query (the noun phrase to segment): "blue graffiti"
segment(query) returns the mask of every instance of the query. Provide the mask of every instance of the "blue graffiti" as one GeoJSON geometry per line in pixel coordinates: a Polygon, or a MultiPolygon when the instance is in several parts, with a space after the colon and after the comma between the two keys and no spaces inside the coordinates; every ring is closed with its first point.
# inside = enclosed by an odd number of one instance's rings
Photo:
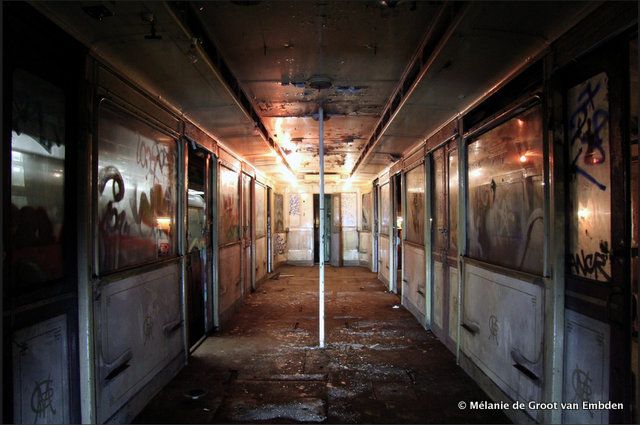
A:
{"type": "Polygon", "coordinates": [[[572,169],[574,173],[582,175],[601,190],[606,190],[606,186],[600,182],[584,168],[577,164],[581,155],[585,166],[593,166],[603,164],[606,159],[606,154],[602,145],[603,141],[601,133],[606,127],[608,121],[609,115],[607,111],[603,109],[596,109],[594,99],[601,89],[601,83],[598,83],[594,88],[589,80],[584,90],[579,94],[578,99],[579,105],[571,116],[570,120],[571,130],[574,131],[571,140],[571,147],[579,139],[581,144],[586,146],[586,152],[581,145],[578,151],[572,162],[572,169]]]}

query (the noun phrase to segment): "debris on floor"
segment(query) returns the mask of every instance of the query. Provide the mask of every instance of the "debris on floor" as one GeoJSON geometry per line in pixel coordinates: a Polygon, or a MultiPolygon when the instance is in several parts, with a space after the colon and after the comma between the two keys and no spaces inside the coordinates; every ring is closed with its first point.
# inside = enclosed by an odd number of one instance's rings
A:
{"type": "Polygon", "coordinates": [[[418,423],[446,422],[451,423],[509,423],[508,419],[500,410],[458,410],[457,402],[490,400],[464,371],[455,364],[455,357],[432,333],[425,331],[417,320],[404,308],[400,308],[398,296],[384,291],[383,284],[364,268],[340,268],[326,267],[325,348],[318,348],[317,286],[318,268],[286,266],[280,270],[280,277],[292,277],[286,280],[266,280],[220,331],[203,342],[190,358],[188,364],[146,407],[135,419],[136,423],[418,423]],[[196,388],[205,392],[198,397],[184,397],[196,388]]]}

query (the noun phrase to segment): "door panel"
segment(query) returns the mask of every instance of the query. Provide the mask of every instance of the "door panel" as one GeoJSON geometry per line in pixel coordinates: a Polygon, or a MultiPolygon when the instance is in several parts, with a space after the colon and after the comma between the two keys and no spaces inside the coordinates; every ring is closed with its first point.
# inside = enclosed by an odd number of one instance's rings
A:
{"type": "Polygon", "coordinates": [[[267,270],[267,188],[263,185],[255,181],[255,268],[255,281],[257,282],[266,276],[267,270]]]}
{"type": "Polygon", "coordinates": [[[378,197],[380,214],[379,219],[378,255],[378,275],[385,283],[389,284],[390,280],[390,233],[392,229],[390,221],[391,219],[390,215],[391,209],[390,185],[388,182],[383,184],[379,187],[379,195],[378,197]]]}
{"type": "Polygon", "coordinates": [[[208,179],[209,175],[208,168],[210,161],[210,155],[204,150],[189,149],[188,168],[188,197],[187,220],[187,292],[189,345],[192,346],[205,335],[205,310],[206,288],[208,288],[208,256],[211,246],[210,231],[208,215],[210,214],[209,201],[210,197],[208,179]]]}
{"type": "Polygon", "coordinates": [[[328,253],[330,256],[332,266],[337,267],[342,265],[341,251],[342,253],[342,239],[341,234],[342,232],[341,197],[340,193],[332,195],[326,200],[325,205],[330,206],[331,210],[331,215],[324,223],[330,223],[331,229],[330,252],[328,253]]]}
{"type": "Polygon", "coordinates": [[[457,191],[458,181],[457,152],[455,148],[455,143],[452,141],[433,152],[430,157],[432,162],[431,190],[432,196],[432,252],[433,274],[433,294],[432,303],[434,315],[433,329],[435,334],[452,349],[457,335],[458,281],[457,258],[457,214],[458,206],[457,191]]]}
{"type": "MultiPolygon", "coordinates": [[[[567,176],[568,211],[566,217],[567,240],[566,301],[567,312],[565,325],[568,336],[565,343],[565,394],[578,401],[594,401],[594,392],[602,392],[600,399],[623,403],[627,407],[631,402],[631,374],[630,370],[631,312],[630,252],[631,240],[629,182],[630,151],[627,115],[622,113],[627,95],[628,46],[627,41],[615,40],[606,46],[577,62],[561,76],[566,109],[565,162],[572,165],[567,176]],[[595,342],[596,346],[586,354],[584,350],[595,342]],[[598,380],[594,381],[596,374],[600,374],[598,380]]],[[[608,415],[589,415],[588,421],[622,422],[631,420],[631,411],[610,410],[608,415]]],[[[586,419],[566,412],[565,417],[570,421],[586,419]]]]}
{"type": "Polygon", "coordinates": [[[253,212],[252,191],[253,179],[249,176],[243,173],[242,176],[242,212],[243,222],[242,226],[243,254],[243,264],[242,268],[243,272],[243,293],[245,294],[250,292],[253,286],[253,269],[252,246],[253,220],[253,212]]]}

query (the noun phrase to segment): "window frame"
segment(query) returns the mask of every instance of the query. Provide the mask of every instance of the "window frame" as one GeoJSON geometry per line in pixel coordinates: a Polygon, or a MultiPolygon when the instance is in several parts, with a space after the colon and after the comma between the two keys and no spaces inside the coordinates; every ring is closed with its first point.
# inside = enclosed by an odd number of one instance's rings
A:
{"type": "Polygon", "coordinates": [[[464,214],[465,229],[464,234],[464,241],[458,241],[458,245],[463,243],[465,248],[463,256],[466,260],[486,266],[491,269],[499,270],[504,273],[522,277],[526,276],[528,281],[537,282],[541,278],[550,278],[549,255],[551,209],[550,154],[548,134],[548,126],[544,119],[547,114],[547,105],[539,91],[531,92],[526,96],[521,97],[507,107],[468,130],[462,137],[462,145],[465,150],[464,157],[464,165],[459,161],[463,158],[458,151],[458,167],[464,167],[464,195],[465,203],[464,212],[459,205],[459,214],[464,214]],[[542,153],[542,182],[543,186],[542,197],[543,226],[542,233],[543,263],[540,271],[532,272],[493,262],[470,255],[469,242],[469,217],[470,211],[469,194],[470,190],[469,179],[469,146],[481,136],[506,123],[535,109],[539,107],[541,118],[541,132],[540,136],[542,153]]]}
{"type": "Polygon", "coordinates": [[[91,194],[92,216],[91,231],[93,243],[93,277],[110,280],[117,276],[129,274],[133,271],[142,271],[149,270],[152,266],[175,261],[182,256],[180,249],[179,221],[182,214],[180,213],[183,193],[181,189],[181,176],[184,171],[182,163],[183,153],[180,136],[145,114],[137,113],[117,100],[103,95],[96,103],[94,118],[94,142],[92,147],[94,151],[92,169],[92,187],[91,194]],[[174,224],[173,253],[163,257],[157,257],[153,260],[136,263],[104,272],[101,268],[100,261],[100,237],[99,224],[100,220],[98,184],[100,141],[100,124],[101,114],[104,108],[110,109],[112,113],[121,114],[132,120],[137,121],[171,138],[175,146],[175,174],[174,178],[175,188],[174,224]]]}

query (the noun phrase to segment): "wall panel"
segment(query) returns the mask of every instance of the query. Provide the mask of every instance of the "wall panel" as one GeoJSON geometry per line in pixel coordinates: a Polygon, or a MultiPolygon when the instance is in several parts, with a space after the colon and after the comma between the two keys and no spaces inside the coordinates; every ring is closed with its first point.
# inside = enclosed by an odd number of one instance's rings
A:
{"type": "Polygon", "coordinates": [[[256,268],[256,282],[258,282],[262,279],[267,275],[267,240],[266,236],[260,238],[256,240],[256,260],[255,264],[256,268]]]}
{"type": "Polygon", "coordinates": [[[404,266],[403,270],[404,278],[402,291],[403,303],[414,315],[420,323],[423,323],[425,311],[425,262],[424,247],[419,246],[408,243],[403,244],[404,254],[404,266]]]}
{"type": "Polygon", "coordinates": [[[390,270],[389,259],[389,240],[388,236],[380,235],[379,238],[379,277],[384,283],[389,284],[389,274],[390,270]]]}
{"type": "MultiPolygon", "coordinates": [[[[544,319],[543,304],[543,288],[538,285],[490,271],[471,264],[465,264],[465,278],[463,316],[463,329],[461,333],[461,348],[488,377],[512,399],[525,402],[540,401],[542,397],[543,355],[543,323],[544,319]]],[[[534,418],[542,411],[528,411],[534,418]]]]}
{"type": "Polygon", "coordinates": [[[219,251],[219,300],[221,321],[228,317],[234,304],[240,300],[242,296],[241,279],[241,247],[239,243],[233,245],[221,248],[219,251]]]}
{"type": "Polygon", "coordinates": [[[180,307],[179,267],[176,263],[161,268],[105,285],[94,304],[97,350],[99,354],[97,360],[98,418],[101,423],[110,417],[183,350],[181,334],[183,320],[180,307]]]}

